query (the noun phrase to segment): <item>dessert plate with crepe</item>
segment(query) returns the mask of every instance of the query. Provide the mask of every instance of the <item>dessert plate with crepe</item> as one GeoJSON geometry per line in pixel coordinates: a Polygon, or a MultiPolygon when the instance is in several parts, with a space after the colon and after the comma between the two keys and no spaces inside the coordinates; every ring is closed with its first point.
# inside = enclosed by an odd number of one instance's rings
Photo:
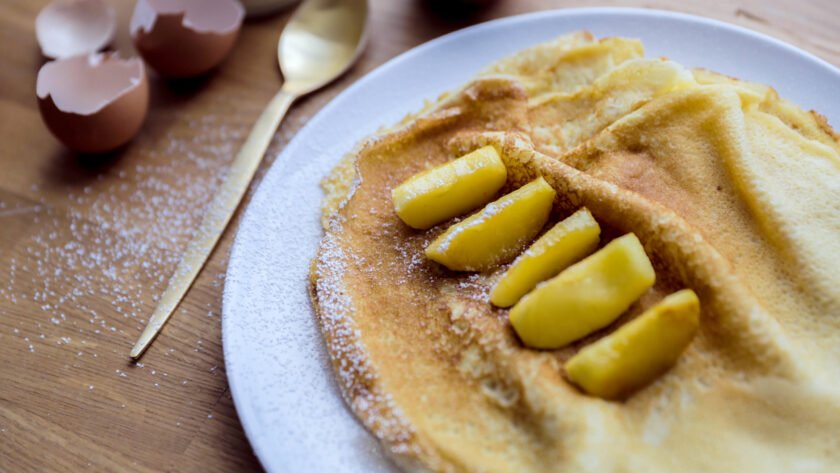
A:
{"type": "Polygon", "coordinates": [[[248,207],[234,245],[225,288],[223,330],[226,365],[238,414],[258,457],[268,471],[572,471],[576,472],[835,471],[840,459],[840,239],[840,142],[829,124],[840,124],[840,72],[825,62],[776,40],[733,26],[682,14],[630,9],[584,9],[540,13],[491,22],[442,37],[394,59],[349,88],[309,122],[277,160],[248,207]]]}

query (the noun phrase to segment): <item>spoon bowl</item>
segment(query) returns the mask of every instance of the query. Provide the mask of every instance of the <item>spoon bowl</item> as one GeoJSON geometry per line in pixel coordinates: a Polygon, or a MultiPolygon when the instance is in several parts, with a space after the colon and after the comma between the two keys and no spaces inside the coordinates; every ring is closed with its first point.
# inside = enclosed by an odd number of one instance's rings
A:
{"type": "Polygon", "coordinates": [[[305,94],[322,87],[339,76],[354,63],[364,47],[368,9],[367,0],[308,0],[296,11],[278,40],[278,61],[285,81],[282,87],[288,91],[305,94]]]}

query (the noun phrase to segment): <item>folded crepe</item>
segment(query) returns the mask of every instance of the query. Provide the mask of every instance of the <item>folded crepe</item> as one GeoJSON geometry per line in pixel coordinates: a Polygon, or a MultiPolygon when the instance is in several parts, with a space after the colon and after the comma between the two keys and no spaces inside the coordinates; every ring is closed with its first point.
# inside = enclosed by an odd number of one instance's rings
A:
{"type": "Polygon", "coordinates": [[[471,83],[359,146],[325,181],[324,236],[311,270],[311,297],[343,396],[352,410],[405,471],[744,472],[836,472],[840,466],[840,144],[824,118],[780,99],[772,89],[701,70],[690,70],[665,59],[644,59],[639,41],[616,38],[597,41],[586,33],[576,33],[519,53],[488,68],[471,83]],[[657,273],[657,283],[613,325],[568,347],[550,352],[523,347],[508,322],[508,311],[488,304],[488,291],[506,268],[480,273],[453,273],[426,259],[422,250],[453,222],[422,231],[410,229],[394,214],[390,190],[409,177],[488,143],[497,147],[509,171],[504,193],[542,175],[558,192],[549,226],[585,206],[602,226],[602,244],[629,231],[640,237],[657,273]],[[670,372],[620,402],[584,395],[564,378],[562,363],[583,347],[613,331],[673,291],[687,287],[699,294],[702,310],[698,335],[670,372]]]}

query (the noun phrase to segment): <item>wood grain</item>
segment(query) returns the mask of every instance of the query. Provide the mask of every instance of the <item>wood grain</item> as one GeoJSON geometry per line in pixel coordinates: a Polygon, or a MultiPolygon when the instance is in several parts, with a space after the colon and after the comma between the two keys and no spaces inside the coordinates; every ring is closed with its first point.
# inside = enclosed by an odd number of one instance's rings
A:
{"type": "MultiPolygon", "coordinates": [[[[221,347],[220,307],[224,273],[234,231],[228,231],[194,287],[140,365],[129,365],[127,355],[232,156],[265,103],[279,87],[280,78],[273,60],[276,38],[289,12],[247,23],[230,58],[214,75],[198,81],[171,83],[152,78],[152,110],[140,136],[124,150],[99,159],[81,159],[67,152],[52,138],[40,120],[34,94],[35,75],[43,61],[34,42],[33,21],[45,0],[0,3],[0,266],[0,451],[0,472],[55,471],[248,471],[260,469],[239,424],[228,390],[221,347]]],[[[840,64],[840,11],[834,0],[759,0],[686,2],[673,0],[613,1],[500,0],[469,19],[445,19],[431,12],[418,0],[373,0],[371,44],[359,63],[345,78],[295,106],[275,138],[257,181],[297,129],[342,89],[388,59],[422,42],[475,22],[541,9],[609,4],[677,10],[717,18],[767,33],[810,51],[836,65],[840,64]]],[[[115,48],[133,55],[125,29],[133,2],[115,2],[122,27],[115,48]]]]}

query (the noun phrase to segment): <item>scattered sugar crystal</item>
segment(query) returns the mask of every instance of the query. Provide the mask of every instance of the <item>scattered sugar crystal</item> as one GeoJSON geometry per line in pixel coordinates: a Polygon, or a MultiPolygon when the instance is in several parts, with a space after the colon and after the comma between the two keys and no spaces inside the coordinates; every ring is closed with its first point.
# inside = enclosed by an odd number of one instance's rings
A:
{"type": "MultiPolygon", "coordinates": [[[[156,138],[156,148],[147,151],[142,156],[130,153],[97,168],[88,168],[86,163],[67,163],[70,167],[82,169],[84,181],[51,183],[49,187],[35,183],[29,187],[33,195],[45,195],[40,202],[24,205],[0,200],[0,216],[30,219],[36,230],[18,251],[9,258],[6,270],[0,277],[0,303],[18,304],[23,301],[36,302],[41,314],[30,318],[33,324],[49,323],[53,331],[40,339],[58,339],[64,324],[94,326],[103,318],[109,323],[93,330],[94,335],[101,336],[128,332],[113,316],[145,324],[149,309],[148,301],[157,300],[182,254],[184,247],[204,213],[205,206],[212,198],[247,128],[225,126],[230,117],[220,115],[203,115],[192,119],[186,128],[173,127],[169,134],[156,138]],[[66,194],[59,211],[45,197],[56,192],[66,194]],[[101,316],[87,305],[103,303],[111,305],[101,316]]],[[[223,276],[215,276],[213,285],[223,280],[223,276]]],[[[79,328],[79,333],[91,333],[79,328]]]]}

